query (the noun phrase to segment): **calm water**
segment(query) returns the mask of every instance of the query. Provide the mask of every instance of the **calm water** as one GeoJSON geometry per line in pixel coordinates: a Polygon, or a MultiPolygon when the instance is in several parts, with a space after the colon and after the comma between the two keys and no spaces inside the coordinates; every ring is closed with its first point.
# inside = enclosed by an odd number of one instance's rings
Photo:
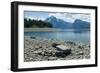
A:
{"type": "Polygon", "coordinates": [[[24,35],[27,36],[35,36],[45,38],[52,39],[56,39],[60,40],[69,41],[71,40],[77,42],[89,43],[90,39],[90,31],[88,30],[82,29],[84,30],[80,29],[82,30],[75,30],[69,29],[71,30],[67,30],[55,32],[49,31],[51,32],[24,32],[24,35]]]}

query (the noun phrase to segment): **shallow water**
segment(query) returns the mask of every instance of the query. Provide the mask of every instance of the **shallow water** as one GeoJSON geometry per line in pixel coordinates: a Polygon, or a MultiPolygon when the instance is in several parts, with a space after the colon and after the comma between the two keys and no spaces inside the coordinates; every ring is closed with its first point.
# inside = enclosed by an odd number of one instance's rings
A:
{"type": "Polygon", "coordinates": [[[68,41],[72,41],[76,42],[89,43],[90,41],[90,31],[86,29],[77,30],[73,29],[75,30],[71,29],[67,29],[69,30],[57,31],[47,31],[43,32],[45,31],[41,32],[43,31],[39,32],[41,31],[37,32],[39,31],[33,32],[24,32],[24,35],[27,36],[32,36],[44,38],[50,39],[54,39],[68,41]]]}

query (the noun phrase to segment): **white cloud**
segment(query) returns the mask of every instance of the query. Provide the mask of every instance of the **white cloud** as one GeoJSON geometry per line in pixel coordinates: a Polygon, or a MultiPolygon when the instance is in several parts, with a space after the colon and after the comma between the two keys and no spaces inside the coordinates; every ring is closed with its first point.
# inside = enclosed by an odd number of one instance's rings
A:
{"type": "Polygon", "coordinates": [[[88,14],[75,14],[74,13],[73,18],[78,19],[80,19],[84,21],[90,22],[90,15],[88,14]]]}
{"type": "Polygon", "coordinates": [[[56,18],[63,19],[65,21],[69,22],[73,22],[74,21],[73,18],[69,17],[66,16],[66,13],[50,13],[49,16],[55,16],[56,18]]]}
{"type": "Polygon", "coordinates": [[[43,18],[33,17],[29,16],[31,17],[25,17],[25,18],[33,20],[33,19],[36,20],[43,20],[44,22],[45,18],[43,18]]]}
{"type": "Polygon", "coordinates": [[[90,22],[90,15],[89,14],[85,14],[73,13],[51,13],[50,12],[49,17],[51,16],[55,16],[57,18],[65,20],[63,21],[72,22],[72,23],[77,19],[79,19],[85,21],[90,22]]]}

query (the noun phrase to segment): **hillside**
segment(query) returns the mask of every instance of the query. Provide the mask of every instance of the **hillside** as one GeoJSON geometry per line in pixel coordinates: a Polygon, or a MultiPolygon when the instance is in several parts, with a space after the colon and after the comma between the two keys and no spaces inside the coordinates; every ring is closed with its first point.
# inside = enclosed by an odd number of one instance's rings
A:
{"type": "Polygon", "coordinates": [[[31,28],[29,27],[34,28],[51,28],[52,26],[52,24],[48,22],[46,22],[39,20],[34,20],[28,19],[24,19],[24,27],[27,28],[31,28]]]}

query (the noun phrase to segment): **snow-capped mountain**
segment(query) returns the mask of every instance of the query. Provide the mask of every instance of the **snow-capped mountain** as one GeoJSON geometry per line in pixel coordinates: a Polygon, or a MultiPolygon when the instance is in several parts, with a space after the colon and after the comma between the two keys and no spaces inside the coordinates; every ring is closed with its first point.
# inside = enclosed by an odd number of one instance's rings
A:
{"type": "Polygon", "coordinates": [[[57,17],[52,16],[50,17],[49,17],[44,21],[51,23],[54,29],[55,28],[65,29],[70,28],[68,29],[72,28],[76,29],[80,29],[85,28],[83,29],[87,28],[90,28],[90,23],[88,22],[77,19],[72,23],[64,21],[64,20],[56,18],[57,17]]]}
{"type": "Polygon", "coordinates": [[[61,29],[67,28],[71,28],[72,26],[72,24],[68,22],[65,22],[64,20],[56,18],[57,17],[52,16],[48,18],[44,21],[51,23],[53,26],[53,28],[63,28],[61,29]]]}

